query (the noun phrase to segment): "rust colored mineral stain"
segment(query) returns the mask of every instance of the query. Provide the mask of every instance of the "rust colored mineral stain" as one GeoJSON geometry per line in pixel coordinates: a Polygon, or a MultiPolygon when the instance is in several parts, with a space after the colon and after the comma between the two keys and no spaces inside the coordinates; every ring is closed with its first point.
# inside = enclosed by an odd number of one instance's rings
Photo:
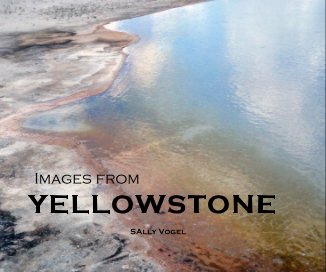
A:
{"type": "MultiPolygon", "coordinates": [[[[234,252],[243,252],[247,245],[238,235],[231,234],[224,225],[223,221],[217,217],[207,219],[205,212],[198,216],[195,222],[207,221],[202,233],[198,235],[198,228],[193,228],[189,225],[194,220],[192,214],[184,214],[183,223],[179,224],[179,217],[153,214],[140,215],[134,210],[128,217],[118,214],[118,218],[127,226],[142,227],[147,223],[159,225],[164,228],[165,221],[172,226],[177,226],[186,230],[187,235],[178,235],[177,239],[172,236],[155,236],[147,239],[151,246],[147,254],[162,263],[168,270],[189,271],[189,266],[193,269],[213,271],[219,270],[236,271],[240,268],[253,268],[257,264],[262,265],[263,261],[256,256],[256,264],[252,264],[249,260],[241,259],[235,261],[233,257],[218,249],[210,248],[206,246],[208,242],[219,241],[219,236],[224,238],[225,247],[234,252]],[[214,226],[215,230],[211,234],[205,231],[210,226],[214,226]]],[[[100,146],[104,147],[108,145],[112,148],[113,141],[108,142],[99,132],[90,132],[82,136],[72,133],[44,133],[23,129],[21,125],[24,119],[33,114],[48,111],[106,91],[110,87],[124,62],[127,55],[123,54],[123,57],[117,66],[111,78],[104,84],[91,89],[82,89],[78,92],[56,100],[37,104],[25,107],[10,115],[0,120],[0,133],[2,137],[29,140],[44,144],[57,145],[71,149],[80,154],[81,162],[90,166],[95,173],[107,173],[106,164],[97,160],[99,149],[90,147],[93,137],[99,140],[100,146]]],[[[19,38],[19,45],[21,49],[36,45],[41,46],[48,46],[52,44],[61,44],[68,43],[77,44],[93,42],[105,42],[115,47],[122,52],[122,48],[138,39],[126,33],[107,30],[102,26],[98,26],[92,34],[73,35],[58,33],[37,33],[36,36],[24,35],[19,38]]],[[[111,186],[111,194],[127,194],[134,189],[138,190],[141,185],[140,193],[150,191],[154,194],[165,190],[162,173],[155,173],[158,186],[145,182],[138,186],[128,186],[127,190],[118,186],[111,186]]],[[[122,159],[110,163],[110,170],[128,173],[133,170],[124,164],[123,157],[129,155],[121,152],[122,159]]],[[[142,154],[149,146],[139,145],[128,151],[137,154],[142,154]]],[[[272,265],[266,263],[265,268],[269,271],[273,271],[272,265]]],[[[112,73],[110,70],[102,72],[100,76],[106,73],[112,73]]],[[[126,134],[131,133],[126,129],[126,134]]]]}
{"type": "MultiPolygon", "coordinates": [[[[80,163],[88,165],[96,173],[106,173],[108,169],[99,162],[95,160],[96,155],[92,154],[87,147],[87,141],[80,140],[74,133],[51,133],[51,134],[25,129],[22,126],[23,121],[31,115],[37,113],[48,111],[77,101],[92,96],[97,95],[109,89],[121,68],[127,55],[122,51],[124,47],[138,40],[138,38],[126,33],[108,30],[101,25],[98,25],[92,34],[72,35],[57,33],[36,33],[36,35],[22,35],[18,40],[18,47],[20,51],[33,46],[47,46],[55,44],[75,43],[104,42],[109,44],[119,50],[123,57],[113,72],[113,76],[104,84],[95,88],[83,89],[73,94],[47,102],[27,106],[1,119],[0,120],[0,134],[2,138],[13,138],[17,140],[24,140],[36,142],[42,144],[56,145],[71,149],[78,153],[81,159],[80,163]]],[[[169,262],[162,262],[161,255],[152,254],[156,248],[152,248],[146,253],[159,261],[165,268],[172,271],[177,267],[179,271],[187,271],[188,268],[179,263],[173,264],[169,262]]],[[[138,225],[142,224],[140,220],[135,213],[127,221],[124,216],[118,215],[118,217],[126,226],[131,224],[138,225]]],[[[126,193],[119,186],[112,186],[111,195],[126,193]]],[[[150,243],[154,246],[160,247],[161,243],[153,239],[150,243]]],[[[138,243],[143,248],[142,242],[135,242],[136,247],[138,243]]],[[[112,73],[111,69],[106,73],[112,73]]],[[[101,76],[106,72],[104,70],[101,76]]],[[[110,168],[114,171],[114,167],[110,168]]],[[[116,230],[121,232],[121,229],[116,230]]]]}

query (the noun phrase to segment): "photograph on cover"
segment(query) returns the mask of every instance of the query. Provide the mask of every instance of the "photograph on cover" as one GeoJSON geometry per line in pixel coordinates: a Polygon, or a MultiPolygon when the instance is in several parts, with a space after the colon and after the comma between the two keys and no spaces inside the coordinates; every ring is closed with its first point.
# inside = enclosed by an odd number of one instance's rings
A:
{"type": "Polygon", "coordinates": [[[325,269],[325,0],[272,1],[264,0],[69,0],[0,0],[0,272],[124,272],[206,272],[321,272],[325,269]]]}

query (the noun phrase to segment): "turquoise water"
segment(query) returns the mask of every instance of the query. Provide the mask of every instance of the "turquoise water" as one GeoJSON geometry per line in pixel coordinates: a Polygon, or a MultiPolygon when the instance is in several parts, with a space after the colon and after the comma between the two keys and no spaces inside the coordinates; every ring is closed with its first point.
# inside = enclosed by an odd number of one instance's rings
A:
{"type": "MultiPolygon", "coordinates": [[[[159,193],[164,192],[172,193],[177,192],[236,194],[276,194],[276,216],[225,216],[223,223],[211,219],[189,229],[195,218],[187,217],[178,222],[193,232],[192,240],[212,252],[217,247],[232,259],[244,255],[241,246],[237,249],[230,245],[229,237],[240,240],[245,236],[245,247],[250,247],[254,253],[247,258],[253,263],[257,253],[277,270],[288,271],[317,271],[322,269],[324,256],[325,132],[325,9],[323,1],[253,1],[216,1],[198,4],[110,24],[108,27],[138,35],[141,41],[125,49],[130,56],[113,87],[104,94],[88,98],[80,103],[83,113],[60,119],[60,125],[78,123],[78,117],[92,129],[92,133],[79,135],[90,140],[89,148],[104,165],[138,172],[143,178],[143,188],[135,188],[141,192],[159,193]],[[209,241],[210,229],[220,231],[219,239],[209,241]],[[221,224],[226,226],[222,231],[221,224]]],[[[30,127],[56,122],[58,115],[49,114],[31,118],[27,123],[30,127]]],[[[200,256],[199,261],[212,268],[211,262],[200,256]]]]}

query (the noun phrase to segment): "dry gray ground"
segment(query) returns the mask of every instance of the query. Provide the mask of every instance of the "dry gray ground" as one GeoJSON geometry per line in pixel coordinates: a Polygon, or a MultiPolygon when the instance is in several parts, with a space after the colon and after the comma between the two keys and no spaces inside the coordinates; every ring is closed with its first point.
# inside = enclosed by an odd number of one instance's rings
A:
{"type": "Polygon", "coordinates": [[[67,28],[75,29],[75,27],[97,23],[109,22],[114,20],[134,17],[187,4],[198,2],[198,0],[116,0],[54,0],[39,0],[35,1],[29,0],[1,0],[0,5],[0,33],[27,32],[49,28],[56,28],[60,29],[67,28]]]}
{"type": "MultiPolygon", "coordinates": [[[[197,1],[175,0],[134,1],[126,0],[55,0],[0,0],[0,6],[0,238],[0,272],[13,271],[161,271],[162,267],[146,256],[147,242],[140,240],[133,240],[116,231],[123,224],[113,217],[97,218],[78,216],[36,216],[31,208],[27,195],[33,193],[62,192],[62,188],[39,188],[32,183],[35,172],[41,170],[45,172],[59,174],[79,172],[85,173],[93,171],[86,166],[84,158],[69,148],[58,146],[57,142],[46,144],[52,136],[47,134],[47,140],[29,135],[28,131],[20,132],[19,122],[33,112],[42,111],[78,100],[88,95],[92,95],[105,90],[111,83],[126,57],[121,49],[134,39],[131,35],[107,33],[101,29],[95,30],[94,24],[101,24],[120,18],[129,18],[191,3],[197,1]],[[136,242],[139,250],[131,250],[136,242]]],[[[94,188],[87,186],[69,186],[64,188],[69,193],[78,194],[82,197],[89,196],[94,188]]],[[[86,129],[82,127],[75,130],[86,129]]]]}
{"type": "MultiPolygon", "coordinates": [[[[68,185],[63,187],[59,185],[49,186],[35,185],[32,177],[37,169],[42,169],[43,173],[88,173],[92,171],[83,165],[83,161],[73,152],[60,147],[29,142],[0,139],[0,197],[1,201],[0,216],[0,271],[82,271],[158,271],[162,270],[155,263],[144,256],[147,246],[145,242],[138,241],[139,251],[129,249],[129,244],[135,242],[117,231],[123,228],[114,214],[110,215],[97,215],[57,214],[53,217],[49,213],[49,203],[44,203],[43,214],[34,214],[33,208],[27,194],[79,194],[79,207],[86,209],[92,206],[89,196],[96,190],[95,186],[84,186],[68,185]]],[[[102,207],[106,207],[105,203],[101,203],[102,207]]]]}

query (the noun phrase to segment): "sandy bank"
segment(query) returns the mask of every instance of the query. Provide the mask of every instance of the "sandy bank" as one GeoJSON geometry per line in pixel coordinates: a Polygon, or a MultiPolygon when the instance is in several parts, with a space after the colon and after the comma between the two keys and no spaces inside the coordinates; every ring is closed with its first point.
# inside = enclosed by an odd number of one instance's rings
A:
{"type": "Polygon", "coordinates": [[[3,0],[0,4],[0,33],[16,33],[37,31],[47,29],[71,29],[75,31],[76,27],[107,23],[116,20],[130,18],[168,9],[198,2],[198,0],[155,0],[151,1],[143,0],[138,1],[130,0],[93,0],[81,0],[77,1],[71,0],[58,0],[54,1],[48,0],[37,1],[37,5],[34,1],[28,0],[3,0]]]}

